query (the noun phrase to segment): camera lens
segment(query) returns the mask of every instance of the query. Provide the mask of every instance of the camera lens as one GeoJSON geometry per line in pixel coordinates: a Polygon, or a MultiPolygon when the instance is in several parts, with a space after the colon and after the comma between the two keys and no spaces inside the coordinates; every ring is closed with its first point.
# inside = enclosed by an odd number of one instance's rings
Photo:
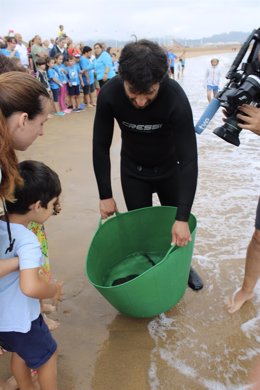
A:
{"type": "Polygon", "coordinates": [[[229,117],[224,125],[215,129],[213,132],[215,134],[227,142],[232,144],[236,146],[240,145],[239,137],[239,133],[240,133],[242,129],[241,128],[237,126],[237,121],[235,117],[229,117]]]}

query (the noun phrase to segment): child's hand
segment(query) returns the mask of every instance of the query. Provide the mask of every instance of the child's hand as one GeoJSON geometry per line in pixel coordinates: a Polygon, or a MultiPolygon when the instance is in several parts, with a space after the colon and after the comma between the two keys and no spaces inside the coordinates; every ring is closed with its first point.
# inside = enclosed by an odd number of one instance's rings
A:
{"type": "Polygon", "coordinates": [[[58,282],[56,281],[57,292],[53,298],[52,299],[52,304],[56,306],[60,300],[61,302],[62,300],[64,295],[63,288],[64,282],[58,282]]]}
{"type": "Polygon", "coordinates": [[[53,210],[53,215],[56,215],[60,213],[61,209],[59,197],[54,204],[53,207],[54,205],[53,210]]]}
{"type": "Polygon", "coordinates": [[[7,351],[5,350],[4,350],[0,345],[0,355],[2,355],[7,351]]]}

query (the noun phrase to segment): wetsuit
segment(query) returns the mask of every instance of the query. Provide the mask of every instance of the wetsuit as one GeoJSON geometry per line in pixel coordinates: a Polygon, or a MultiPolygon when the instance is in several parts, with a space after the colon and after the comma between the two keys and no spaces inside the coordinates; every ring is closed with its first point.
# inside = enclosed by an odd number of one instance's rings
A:
{"type": "Polygon", "coordinates": [[[110,173],[110,158],[109,151],[113,137],[114,119],[116,119],[122,132],[121,165],[121,177],[122,187],[127,207],[129,210],[152,205],[152,193],[156,191],[162,205],[178,206],[176,220],[187,221],[190,213],[196,189],[197,179],[197,148],[191,108],[185,93],[176,81],[167,78],[162,81],[158,94],[154,101],[143,109],[136,109],[125,93],[122,80],[117,76],[103,86],[98,97],[97,108],[94,125],[93,148],[93,156],[94,168],[99,190],[100,199],[113,198],[112,193],[110,173]]]}

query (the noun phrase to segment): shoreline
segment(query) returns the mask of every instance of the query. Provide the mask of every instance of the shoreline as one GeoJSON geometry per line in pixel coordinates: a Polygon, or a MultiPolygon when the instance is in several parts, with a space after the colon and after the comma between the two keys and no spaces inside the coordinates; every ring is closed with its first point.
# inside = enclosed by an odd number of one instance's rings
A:
{"type": "Polygon", "coordinates": [[[215,45],[213,46],[209,46],[183,49],[176,49],[176,54],[180,56],[184,49],[185,51],[185,57],[188,58],[212,54],[218,54],[234,52],[239,52],[241,45],[215,45]]]}
{"type": "MultiPolygon", "coordinates": [[[[209,45],[194,47],[183,47],[174,45],[165,47],[163,46],[166,50],[173,49],[174,53],[178,56],[179,56],[185,51],[184,59],[185,58],[189,58],[206,55],[211,54],[217,54],[235,52],[239,52],[240,48],[241,48],[242,44],[235,43],[233,44],[228,44],[224,45],[220,44],[213,45],[209,45]]],[[[117,53],[118,58],[122,49],[123,48],[112,48],[111,51],[117,53]]]]}

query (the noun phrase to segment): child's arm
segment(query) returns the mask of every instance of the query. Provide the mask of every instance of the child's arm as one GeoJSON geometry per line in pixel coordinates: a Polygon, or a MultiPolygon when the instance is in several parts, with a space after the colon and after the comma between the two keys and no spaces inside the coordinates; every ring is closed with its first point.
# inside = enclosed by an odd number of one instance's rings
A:
{"type": "Polygon", "coordinates": [[[70,75],[68,71],[67,70],[67,75],[68,85],[71,86],[72,86],[70,79],[70,75]]]}
{"type": "Polygon", "coordinates": [[[62,83],[57,79],[53,77],[52,80],[57,84],[60,86],[62,86],[62,83]]]}
{"type": "Polygon", "coordinates": [[[50,80],[51,80],[57,84],[57,85],[62,86],[62,84],[60,80],[59,81],[56,77],[52,77],[56,75],[56,72],[52,69],[48,69],[47,73],[49,81],[50,80]]]}
{"type": "Polygon", "coordinates": [[[25,269],[20,271],[20,287],[23,293],[31,298],[44,299],[52,298],[59,294],[60,290],[58,283],[48,283],[40,276],[39,272],[39,268],[31,268],[29,269],[25,269]]]}
{"type": "Polygon", "coordinates": [[[84,86],[83,77],[82,79],[82,75],[79,71],[79,77],[82,88],[84,86]]]}
{"type": "Polygon", "coordinates": [[[19,268],[19,264],[18,257],[13,257],[15,258],[5,259],[0,259],[0,277],[2,277],[10,273],[18,270],[19,268]]]}
{"type": "Polygon", "coordinates": [[[204,83],[203,84],[205,89],[207,86],[207,82],[209,75],[209,69],[207,69],[205,75],[204,79],[204,83]]]}
{"type": "Polygon", "coordinates": [[[89,74],[88,69],[86,69],[82,72],[84,73],[88,83],[89,85],[89,74]]]}

